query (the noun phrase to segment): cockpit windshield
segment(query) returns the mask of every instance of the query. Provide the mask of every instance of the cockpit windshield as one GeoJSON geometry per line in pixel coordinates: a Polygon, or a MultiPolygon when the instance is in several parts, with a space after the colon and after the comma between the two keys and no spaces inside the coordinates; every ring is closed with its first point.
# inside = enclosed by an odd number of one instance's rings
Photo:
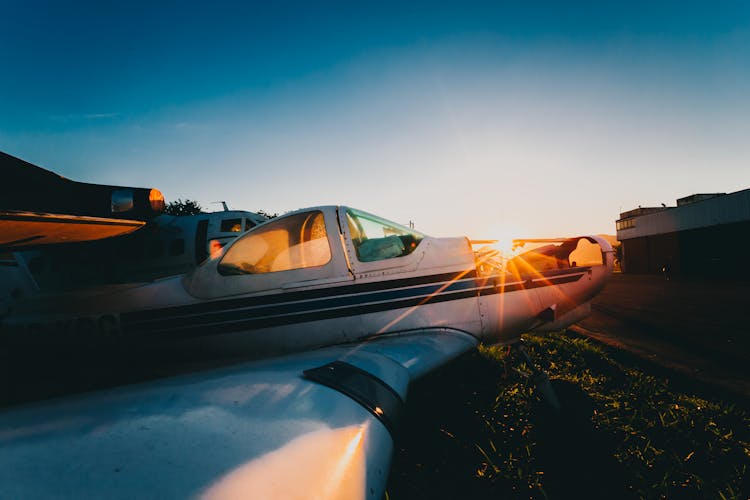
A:
{"type": "Polygon", "coordinates": [[[413,252],[417,247],[425,235],[417,231],[368,213],[353,209],[347,207],[346,214],[348,226],[353,244],[356,251],[358,260],[362,262],[371,262],[404,256],[413,252]]]}

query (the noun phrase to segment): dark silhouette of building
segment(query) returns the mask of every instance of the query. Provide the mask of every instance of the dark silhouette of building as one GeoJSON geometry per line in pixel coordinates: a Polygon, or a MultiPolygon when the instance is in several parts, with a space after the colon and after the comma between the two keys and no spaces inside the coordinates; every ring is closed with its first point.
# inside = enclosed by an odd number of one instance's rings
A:
{"type": "Polygon", "coordinates": [[[676,206],[641,207],[622,213],[616,223],[618,240],[622,242],[622,272],[636,274],[662,274],[666,268],[673,276],[709,277],[719,279],[750,279],[750,267],[744,257],[750,247],[750,189],[730,193],[694,194],[677,200],[676,206]]]}

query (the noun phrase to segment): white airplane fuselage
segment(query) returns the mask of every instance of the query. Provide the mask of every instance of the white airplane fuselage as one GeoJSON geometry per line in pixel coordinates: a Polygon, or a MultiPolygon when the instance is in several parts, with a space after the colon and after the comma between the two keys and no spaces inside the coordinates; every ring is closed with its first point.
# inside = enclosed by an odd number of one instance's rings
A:
{"type": "Polygon", "coordinates": [[[605,241],[594,237],[583,238],[601,246],[601,261],[590,265],[564,265],[542,271],[480,275],[475,255],[467,238],[434,238],[387,225],[375,239],[367,214],[342,207],[328,206],[298,211],[266,222],[226,246],[222,255],[209,259],[189,274],[137,285],[121,285],[39,297],[17,303],[0,324],[3,339],[12,345],[146,345],[167,343],[201,350],[248,354],[258,357],[351,342],[428,327],[439,327],[465,332],[485,343],[508,343],[517,341],[521,333],[537,328],[561,328],[585,315],[588,301],[603,287],[612,269],[612,249],[605,241]],[[283,240],[282,250],[255,258],[259,248],[277,245],[283,240]],[[301,228],[290,228],[296,220],[303,220],[301,228]],[[313,234],[303,238],[294,231],[313,234]]]}

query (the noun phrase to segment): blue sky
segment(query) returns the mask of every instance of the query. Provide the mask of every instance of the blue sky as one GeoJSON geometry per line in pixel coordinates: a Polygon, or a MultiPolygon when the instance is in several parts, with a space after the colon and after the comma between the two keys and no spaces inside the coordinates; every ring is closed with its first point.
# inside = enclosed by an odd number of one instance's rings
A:
{"type": "Polygon", "coordinates": [[[420,230],[437,235],[467,235],[478,238],[613,232],[617,213],[641,205],[655,205],[697,192],[729,192],[750,187],[750,8],[739,2],[503,2],[334,4],[183,2],[105,5],[101,2],[0,2],[0,149],[77,180],[159,187],[168,199],[191,197],[211,209],[210,201],[225,200],[234,208],[285,211],[317,204],[346,203],[403,222],[414,220],[420,230]]]}

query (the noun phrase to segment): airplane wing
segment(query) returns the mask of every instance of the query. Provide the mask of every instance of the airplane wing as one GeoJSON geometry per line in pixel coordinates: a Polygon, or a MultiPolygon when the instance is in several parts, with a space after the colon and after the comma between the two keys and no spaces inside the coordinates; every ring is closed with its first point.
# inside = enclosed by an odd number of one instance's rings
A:
{"type": "Polygon", "coordinates": [[[163,194],[157,189],[85,183],[71,180],[38,166],[0,151],[0,170],[3,174],[3,181],[0,185],[0,210],[18,210],[32,212],[77,215],[121,219],[148,220],[160,214],[165,207],[163,194]]]}
{"type": "Polygon", "coordinates": [[[162,212],[165,206],[163,194],[157,189],[83,183],[67,179],[55,173],[0,151],[0,169],[3,173],[3,181],[0,185],[0,251],[10,251],[54,243],[66,243],[104,239],[134,231],[162,212]]]}
{"type": "Polygon", "coordinates": [[[133,220],[43,213],[19,211],[0,211],[0,249],[8,251],[18,250],[41,245],[99,240],[130,233],[142,227],[146,222],[133,220]]]}
{"type": "Polygon", "coordinates": [[[412,381],[478,345],[474,337],[453,329],[429,328],[398,335],[385,336],[369,342],[314,351],[16,407],[0,412],[0,496],[11,498],[189,498],[281,498],[382,499],[400,413],[412,381]]]}

